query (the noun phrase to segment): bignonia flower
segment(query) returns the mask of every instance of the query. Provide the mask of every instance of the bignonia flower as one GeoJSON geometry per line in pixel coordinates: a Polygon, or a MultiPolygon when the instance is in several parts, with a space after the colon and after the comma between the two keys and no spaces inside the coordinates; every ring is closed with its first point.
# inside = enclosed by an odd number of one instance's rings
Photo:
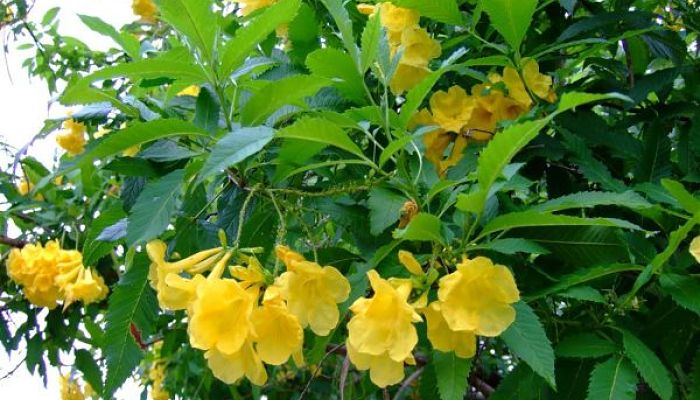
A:
{"type": "Polygon", "coordinates": [[[86,141],[85,138],[85,133],[86,129],[85,125],[72,119],[68,119],[62,124],[65,131],[57,136],[56,140],[59,146],[67,151],[69,154],[74,156],[83,152],[86,141]]]}
{"type": "Polygon", "coordinates": [[[458,265],[456,271],[441,278],[439,282],[438,298],[442,315],[448,327],[453,331],[471,331],[478,335],[492,337],[500,335],[515,319],[515,311],[511,304],[519,301],[519,292],[511,272],[503,265],[494,265],[490,259],[483,257],[478,257],[471,260],[466,258],[458,265]]]}
{"type": "Polygon", "coordinates": [[[441,48],[438,42],[431,38],[425,29],[415,26],[402,31],[400,47],[392,47],[392,56],[401,48],[403,48],[403,54],[400,59],[399,64],[390,83],[390,86],[393,93],[398,94],[402,93],[412,88],[426,77],[430,72],[429,64],[432,59],[440,56],[441,52],[441,48]]]}
{"type": "Polygon", "coordinates": [[[205,353],[205,357],[212,372],[216,377],[225,383],[230,384],[234,383],[244,376],[250,380],[253,384],[260,386],[266,382],[267,378],[267,374],[264,366],[260,358],[254,349],[252,340],[248,338],[237,352],[229,355],[221,352],[216,349],[211,349],[205,353]]]}
{"type": "MultiPolygon", "coordinates": [[[[504,120],[513,120],[517,118],[522,114],[528,111],[528,108],[517,101],[507,96],[501,91],[488,84],[477,84],[472,89],[472,96],[475,101],[475,106],[473,110],[472,115],[464,130],[468,131],[470,138],[482,141],[492,138],[498,123],[504,120]]],[[[499,75],[491,75],[494,80],[501,79],[499,75]]]]}
{"type": "Polygon", "coordinates": [[[412,287],[410,280],[398,280],[389,281],[382,279],[376,271],[370,270],[368,275],[374,294],[372,298],[363,298],[356,300],[350,308],[354,315],[348,324],[348,334],[347,345],[349,360],[360,370],[370,370],[370,378],[377,386],[384,387],[400,382],[404,375],[404,361],[412,362],[412,351],[417,343],[418,337],[414,323],[423,321],[408,302],[412,287]]]}
{"type": "Polygon", "coordinates": [[[366,4],[359,4],[357,7],[360,13],[374,17],[379,9],[380,13],[380,23],[386,29],[389,41],[392,46],[396,46],[400,45],[402,34],[404,30],[418,25],[420,17],[419,13],[414,10],[395,6],[387,1],[376,5],[366,4]]]}
{"type": "Polygon", "coordinates": [[[467,94],[465,90],[458,86],[452,86],[447,92],[441,91],[437,91],[431,96],[430,103],[430,107],[433,119],[443,130],[458,133],[466,126],[470,119],[475,105],[474,99],[467,94]]]}
{"type": "Polygon", "coordinates": [[[67,375],[60,375],[60,390],[61,400],[84,400],[85,396],[78,382],[72,379],[67,375]]]}
{"type": "Polygon", "coordinates": [[[151,22],[155,22],[158,10],[153,0],[133,0],[132,5],[132,10],[134,14],[141,17],[144,21],[151,22]]]}
{"type": "Polygon", "coordinates": [[[552,88],[552,78],[539,72],[539,66],[535,60],[529,59],[523,63],[522,78],[516,69],[509,67],[504,68],[502,77],[495,75],[489,77],[494,84],[502,79],[508,90],[508,95],[528,109],[532,106],[533,102],[528,89],[536,96],[546,101],[551,102],[556,101],[556,95],[552,88]]]}
{"type": "Polygon", "coordinates": [[[337,304],[346,300],[350,292],[350,286],[348,281],[336,268],[329,266],[323,267],[314,262],[304,260],[302,256],[290,250],[284,246],[276,246],[277,257],[285,263],[287,271],[277,278],[275,285],[279,287],[282,298],[287,301],[287,305],[292,314],[296,315],[303,328],[309,326],[313,332],[320,336],[325,336],[337,325],[339,317],[337,304]]]}
{"type": "Polygon", "coordinates": [[[440,303],[436,301],[432,303],[422,311],[426,318],[427,324],[427,335],[434,349],[444,352],[450,352],[454,351],[457,356],[463,358],[470,358],[474,356],[476,351],[476,336],[474,331],[465,330],[461,331],[453,331],[448,325],[442,314],[440,303]]]}
{"type": "MultiPolygon", "coordinates": [[[[16,187],[19,194],[23,196],[27,195],[29,193],[34,189],[34,185],[26,179],[24,178],[23,178],[18,182],[16,187]]],[[[34,196],[34,199],[39,201],[43,201],[44,199],[43,195],[39,193],[34,196]]]]}
{"type": "Polygon", "coordinates": [[[295,361],[298,365],[302,364],[303,329],[297,317],[290,313],[277,287],[272,286],[267,289],[263,297],[262,305],[253,311],[251,318],[256,335],[256,350],[261,360],[268,364],[280,365],[286,362],[291,356],[295,356],[295,361]]]}
{"type": "Polygon", "coordinates": [[[62,289],[64,300],[64,309],[74,302],[80,301],[85,304],[89,304],[103,300],[107,295],[109,290],[101,276],[91,269],[87,268],[81,264],[73,267],[62,268],[62,272],[56,279],[56,284],[62,289]]]}
{"type": "MultiPolygon", "coordinates": [[[[468,139],[462,135],[448,132],[441,128],[438,128],[422,136],[426,149],[425,156],[435,167],[439,175],[442,177],[449,168],[459,163],[463,156],[463,152],[468,144],[468,139]],[[454,143],[446,157],[446,150],[454,143]]],[[[416,114],[412,119],[409,128],[412,129],[419,125],[426,126],[438,125],[433,118],[432,114],[427,110],[423,109],[416,114]]]]}
{"type": "Polygon", "coordinates": [[[221,256],[222,248],[215,248],[199,252],[185,259],[174,262],[165,261],[167,246],[163,241],[155,240],[146,244],[147,253],[151,261],[149,272],[149,280],[151,285],[157,292],[160,308],[174,310],[186,309],[194,297],[196,285],[191,284],[201,281],[202,277],[197,277],[197,274],[205,271],[215,263],[221,256]],[[191,280],[179,276],[184,270],[196,276],[191,280]]]}
{"type": "Polygon", "coordinates": [[[689,250],[690,254],[695,258],[698,263],[700,263],[700,236],[696,236],[692,241],[690,245],[689,250]]]}
{"type": "Polygon", "coordinates": [[[189,86],[177,93],[177,96],[190,96],[197,97],[202,89],[197,85],[192,85],[190,86],[189,86]]]}
{"type": "Polygon", "coordinates": [[[167,400],[170,398],[170,394],[164,389],[163,384],[165,378],[165,374],[166,364],[159,360],[153,364],[149,371],[148,376],[152,383],[151,394],[151,399],[156,400],[167,400]]]}

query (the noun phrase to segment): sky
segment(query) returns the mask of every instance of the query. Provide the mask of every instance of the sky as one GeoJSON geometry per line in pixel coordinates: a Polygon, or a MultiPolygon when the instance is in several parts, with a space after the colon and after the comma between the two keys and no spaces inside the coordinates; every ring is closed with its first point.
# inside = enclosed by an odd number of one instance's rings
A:
{"type": "MultiPolygon", "coordinates": [[[[38,79],[29,79],[21,65],[24,60],[33,54],[34,50],[22,51],[16,49],[17,45],[28,42],[28,38],[24,37],[17,42],[9,43],[9,54],[4,55],[0,54],[0,140],[8,143],[17,148],[24,146],[42,127],[45,119],[63,117],[67,110],[56,102],[49,93],[44,82],[38,79]]],[[[91,31],[78,19],[77,14],[97,16],[118,28],[136,19],[132,13],[130,0],[37,0],[28,19],[39,22],[47,10],[57,6],[61,7],[58,17],[60,34],[79,38],[95,50],[105,50],[113,46],[111,40],[91,31]]],[[[49,370],[48,387],[44,387],[40,376],[30,374],[24,366],[20,366],[15,373],[0,382],[0,398],[51,399],[60,399],[58,371],[54,369],[49,370]]],[[[50,167],[57,151],[54,134],[43,140],[35,142],[28,153],[50,167]]],[[[0,378],[20,363],[24,356],[23,350],[16,354],[10,359],[7,354],[0,350],[0,378]]],[[[138,398],[139,391],[133,382],[128,382],[115,396],[119,399],[131,399],[138,398]]],[[[9,160],[2,154],[0,161],[4,165],[9,160]]],[[[22,316],[13,316],[19,323],[22,316]]]]}

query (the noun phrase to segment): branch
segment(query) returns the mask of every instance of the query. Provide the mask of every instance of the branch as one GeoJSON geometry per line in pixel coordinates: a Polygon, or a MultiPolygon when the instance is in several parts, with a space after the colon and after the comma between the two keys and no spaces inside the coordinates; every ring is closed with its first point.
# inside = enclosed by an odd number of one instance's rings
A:
{"type": "Polygon", "coordinates": [[[28,244],[27,242],[19,239],[13,239],[8,237],[4,235],[0,235],[0,244],[8,245],[8,246],[16,248],[22,248],[28,244]]]}

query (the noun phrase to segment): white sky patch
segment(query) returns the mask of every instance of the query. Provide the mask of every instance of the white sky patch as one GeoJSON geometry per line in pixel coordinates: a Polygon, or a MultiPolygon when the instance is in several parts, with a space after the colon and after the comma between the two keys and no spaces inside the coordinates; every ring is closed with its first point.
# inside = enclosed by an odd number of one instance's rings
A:
{"type": "MultiPolygon", "coordinates": [[[[37,78],[29,79],[26,71],[22,67],[23,61],[34,54],[34,49],[20,51],[15,49],[17,45],[31,41],[25,36],[18,42],[9,44],[10,52],[0,60],[0,140],[18,148],[24,147],[43,126],[45,119],[63,117],[67,110],[58,104],[49,94],[45,83],[37,78]]],[[[106,50],[116,45],[110,39],[93,32],[80,21],[76,14],[98,16],[118,29],[123,25],[137,18],[131,13],[131,0],[37,0],[28,19],[39,22],[48,9],[58,6],[62,8],[57,17],[59,22],[59,32],[63,35],[76,37],[95,50],[106,50]]],[[[9,377],[0,382],[0,398],[51,399],[60,399],[59,388],[58,369],[49,368],[48,379],[48,387],[44,388],[40,375],[31,375],[23,364],[9,377]]],[[[54,158],[58,151],[55,141],[55,133],[47,138],[34,143],[28,153],[36,158],[48,167],[52,166],[54,158]]],[[[26,351],[21,349],[10,358],[4,351],[0,351],[0,378],[22,361],[26,351]]],[[[116,399],[137,399],[141,391],[138,385],[130,379],[116,395],[116,399]]],[[[0,162],[4,165],[11,161],[6,154],[0,154],[0,162]]],[[[21,316],[13,315],[13,319],[21,322],[21,316]]],[[[63,357],[64,362],[70,361],[70,357],[63,357]]],[[[67,373],[69,368],[64,368],[62,372],[67,373]]]]}

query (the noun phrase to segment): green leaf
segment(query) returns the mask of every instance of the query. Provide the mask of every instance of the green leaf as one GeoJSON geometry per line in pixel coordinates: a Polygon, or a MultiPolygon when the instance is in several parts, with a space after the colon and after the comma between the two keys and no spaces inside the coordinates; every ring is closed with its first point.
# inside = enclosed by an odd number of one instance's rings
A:
{"type": "Polygon", "coordinates": [[[369,193],[368,205],[370,212],[369,216],[370,220],[370,233],[375,236],[380,235],[386,229],[397,222],[399,220],[402,206],[407,200],[405,197],[390,190],[382,188],[375,188],[369,193]]]}
{"type": "Polygon", "coordinates": [[[621,356],[614,356],[608,360],[597,365],[592,372],[589,383],[587,400],[634,400],[636,397],[637,376],[634,368],[627,359],[621,356]]]}
{"type": "Polygon", "coordinates": [[[549,398],[551,391],[544,380],[525,364],[519,363],[513,370],[506,374],[492,395],[487,398],[490,400],[540,400],[549,398]]]}
{"type": "Polygon", "coordinates": [[[415,241],[431,241],[439,243],[445,243],[442,233],[442,224],[439,218],[433,215],[425,213],[419,213],[413,217],[408,225],[403,229],[396,229],[393,234],[394,238],[399,239],[415,241]]]}
{"type": "Polygon", "coordinates": [[[575,6],[576,6],[577,0],[559,0],[560,5],[564,8],[566,9],[569,14],[573,14],[575,6]]]}
{"type": "Polygon", "coordinates": [[[637,369],[642,377],[662,400],[669,400],[673,394],[673,386],[668,369],[664,365],[654,352],[650,349],[639,339],[630,333],[626,331],[623,334],[623,342],[626,356],[630,359],[637,369]]]}
{"type": "Polygon", "coordinates": [[[616,344],[604,339],[593,333],[580,333],[565,337],[556,347],[556,354],[558,357],[575,358],[597,358],[609,355],[619,350],[616,344]]]}
{"type": "Polygon", "coordinates": [[[203,87],[198,95],[196,103],[194,121],[194,125],[213,134],[216,133],[219,126],[220,112],[220,105],[212,92],[207,87],[203,87]]]}
{"type": "Polygon", "coordinates": [[[564,276],[554,285],[546,289],[534,293],[524,298],[528,301],[532,301],[549,295],[558,293],[572,287],[608,276],[630,271],[639,272],[644,269],[642,266],[629,264],[613,264],[609,265],[596,266],[591,268],[582,269],[571,274],[564,276]]]}
{"type": "Polygon", "coordinates": [[[693,214],[700,212],[700,200],[698,199],[688,192],[682,184],[676,181],[668,179],[662,179],[661,182],[662,186],[676,199],[683,209],[685,209],[688,213],[693,214]]]}
{"type": "Polygon", "coordinates": [[[342,41],[352,60],[354,65],[358,67],[359,71],[360,59],[359,50],[355,42],[355,38],[353,32],[353,25],[349,15],[341,0],[321,0],[324,6],[326,7],[333,18],[339,30],[342,41]]]}
{"type": "Polygon", "coordinates": [[[127,243],[131,245],[141,242],[151,240],[161,234],[168,226],[175,209],[177,197],[181,189],[185,170],[181,169],[173,172],[154,182],[148,183],[139,196],[128,218],[127,229],[127,243]]]}
{"type": "Polygon", "coordinates": [[[537,6],[537,0],[481,0],[480,3],[485,11],[489,16],[494,27],[506,40],[513,50],[518,50],[530,25],[537,6]]]}
{"type": "Polygon", "coordinates": [[[637,167],[634,172],[635,180],[639,182],[648,182],[658,183],[661,179],[672,175],[671,153],[672,149],[672,144],[669,137],[668,128],[665,124],[656,121],[642,130],[644,147],[641,156],[637,163],[637,167]]]}
{"type": "Polygon", "coordinates": [[[521,301],[513,305],[516,311],[516,318],[512,325],[502,334],[502,338],[509,348],[511,352],[523,360],[539,375],[544,378],[551,387],[556,388],[554,366],[554,352],[550,342],[537,316],[531,308],[525,303],[521,301]]]}
{"type": "Polygon", "coordinates": [[[221,56],[221,63],[219,71],[219,76],[228,76],[235,70],[243,64],[246,58],[256,47],[261,42],[276,30],[278,26],[292,21],[296,15],[301,5],[301,0],[282,0],[277,3],[268,7],[258,16],[248,24],[238,29],[233,37],[223,48],[220,52],[221,56]]]}
{"type": "Polygon", "coordinates": [[[192,57],[183,49],[179,48],[156,58],[144,59],[103,68],[85,77],[78,81],[78,85],[83,85],[100,80],[111,79],[119,77],[126,77],[133,80],[144,79],[152,79],[167,78],[177,80],[181,80],[187,83],[197,83],[206,82],[208,78],[202,67],[193,62],[187,61],[192,57]],[[182,57],[186,59],[177,59],[182,57]]]}
{"type": "Polygon", "coordinates": [[[471,369],[472,359],[465,359],[457,357],[454,352],[445,353],[438,351],[433,351],[433,361],[437,382],[438,391],[442,400],[459,400],[463,399],[469,387],[468,377],[471,369]]]}
{"type": "Polygon", "coordinates": [[[363,84],[363,77],[358,72],[348,54],[336,48],[324,48],[315,51],[308,55],[306,60],[306,64],[309,69],[314,75],[319,76],[333,80],[333,84],[345,97],[361,105],[365,100],[365,94],[363,84]]]}
{"type": "Polygon", "coordinates": [[[243,128],[230,132],[218,141],[202,168],[197,182],[200,183],[205,179],[221,171],[230,166],[233,166],[258,152],[273,139],[275,133],[274,129],[260,125],[259,127],[243,128]]]}
{"type": "Polygon", "coordinates": [[[294,139],[320,143],[333,146],[353,154],[363,159],[367,159],[362,151],[339,126],[328,120],[323,118],[303,118],[293,124],[278,131],[276,137],[283,139],[294,139]]]}
{"type": "Polygon", "coordinates": [[[597,290],[589,286],[578,286],[570,288],[565,291],[558,294],[561,297],[563,297],[582,301],[586,301],[598,303],[602,304],[606,303],[605,297],[597,290]]]}
{"type": "Polygon", "coordinates": [[[161,17],[178,31],[187,37],[192,45],[199,49],[204,59],[213,62],[215,41],[218,35],[218,25],[217,17],[212,10],[212,0],[158,0],[161,17]]]}
{"type": "Polygon", "coordinates": [[[85,244],[83,248],[83,261],[86,266],[93,266],[102,257],[110,253],[114,248],[114,244],[109,242],[101,241],[97,239],[105,229],[113,225],[126,216],[122,208],[121,202],[105,210],[95,219],[91,223],[85,239],[85,244]]]}
{"type": "Polygon", "coordinates": [[[101,393],[103,388],[102,376],[102,372],[99,366],[95,360],[95,356],[85,349],[79,349],[75,351],[75,365],[80,372],[82,372],[84,379],[97,393],[101,393]]]}
{"type": "Polygon", "coordinates": [[[508,238],[504,239],[498,239],[482,245],[471,247],[467,250],[489,250],[498,252],[503,254],[512,255],[519,253],[536,254],[549,254],[548,250],[537,243],[536,242],[518,238],[508,238]]]}
{"type": "Polygon", "coordinates": [[[693,358],[692,363],[692,367],[689,375],[689,379],[690,383],[688,400],[700,400],[700,349],[699,347],[693,358]]]}
{"type": "Polygon", "coordinates": [[[113,27],[98,17],[83,15],[77,15],[85,25],[92,30],[98,33],[111,38],[116,43],[121,46],[124,51],[133,59],[140,59],[140,43],[135,37],[129,34],[124,35],[120,33],[113,27]]]}
{"type": "MultiPolygon", "coordinates": [[[[41,24],[45,26],[51,24],[54,20],[58,14],[59,10],[60,12],[60,7],[53,7],[46,12],[42,18],[41,23],[41,24]]],[[[6,10],[2,10],[5,11],[6,13],[6,10]]]]}
{"type": "Polygon", "coordinates": [[[661,286],[667,294],[669,294],[674,301],[681,306],[700,315],[700,279],[694,277],[681,275],[672,273],[663,273],[660,278],[660,282],[661,286]]]}
{"type": "Polygon", "coordinates": [[[459,10],[459,8],[456,0],[433,0],[429,1],[421,0],[393,0],[392,3],[397,6],[416,10],[423,16],[443,23],[461,26],[464,22],[462,15],[459,10]]]}
{"type": "Polygon", "coordinates": [[[316,94],[318,90],[331,84],[330,80],[318,76],[306,75],[293,75],[275,81],[269,82],[259,90],[252,95],[241,111],[241,119],[243,124],[250,126],[257,125],[265,121],[266,118],[285,105],[296,105],[305,106],[304,98],[316,94]]]}
{"type": "Polygon", "coordinates": [[[638,194],[632,191],[622,192],[624,193],[606,192],[581,192],[553,199],[537,205],[533,209],[543,212],[552,212],[576,208],[588,208],[605,205],[615,205],[632,209],[644,209],[652,207],[650,203],[638,194]]]}
{"type": "Polygon", "coordinates": [[[628,97],[618,93],[613,93],[601,94],[578,92],[566,92],[560,99],[557,109],[557,114],[572,110],[581,105],[582,105],[603,100],[613,99],[630,102],[633,100],[628,97]]]}
{"type": "Polygon", "coordinates": [[[131,333],[132,324],[144,334],[151,332],[154,321],[158,311],[155,294],[148,284],[149,259],[142,253],[136,256],[133,264],[110,295],[106,318],[107,324],[105,335],[105,346],[104,350],[107,366],[107,374],[105,386],[105,398],[111,398],[113,394],[131,374],[143,358],[143,354],[131,333]]]}
{"type": "Polygon", "coordinates": [[[90,147],[72,163],[62,166],[56,174],[63,174],[79,168],[85,165],[91,164],[96,160],[103,160],[108,157],[119,154],[131,147],[168,137],[184,135],[198,135],[209,136],[207,132],[199,128],[188,122],[175,119],[166,119],[162,120],[156,120],[144,123],[136,123],[130,124],[127,128],[113,132],[97,143],[94,147],[90,147]]]}
{"type": "Polygon", "coordinates": [[[376,60],[379,49],[380,40],[382,36],[382,29],[380,16],[378,11],[374,17],[369,18],[361,37],[361,73],[366,73],[367,71],[374,62],[376,60]]]}
{"type": "Polygon", "coordinates": [[[638,226],[627,221],[614,218],[591,218],[577,217],[566,215],[558,215],[547,213],[542,213],[532,210],[510,213],[495,218],[485,226],[479,236],[480,238],[495,232],[516,228],[527,227],[550,226],[593,226],[616,227],[635,230],[642,230],[638,226]]]}

